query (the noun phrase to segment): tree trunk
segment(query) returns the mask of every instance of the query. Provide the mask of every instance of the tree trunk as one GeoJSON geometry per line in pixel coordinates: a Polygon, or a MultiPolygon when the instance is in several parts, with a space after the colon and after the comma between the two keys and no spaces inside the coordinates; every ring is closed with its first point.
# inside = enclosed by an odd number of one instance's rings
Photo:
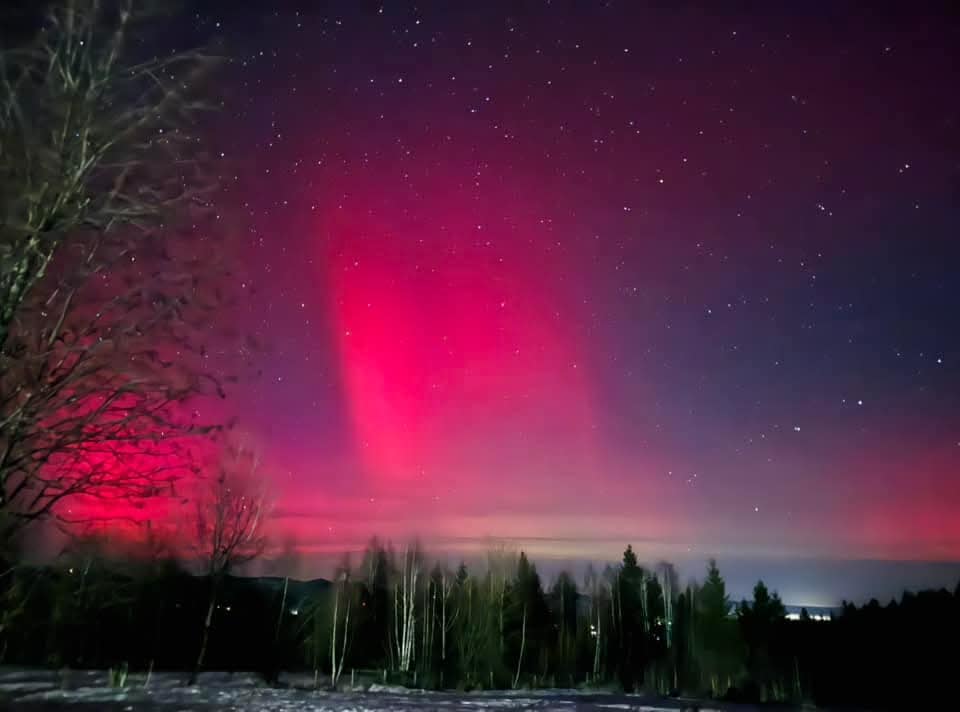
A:
{"type": "Polygon", "coordinates": [[[669,571],[665,571],[663,575],[663,582],[662,586],[664,605],[665,627],[665,642],[668,649],[672,647],[673,608],[673,591],[669,571]]]}
{"type": "MultiPolygon", "coordinates": [[[[344,669],[346,648],[349,629],[351,606],[351,600],[348,592],[344,590],[346,605],[340,651],[340,659],[338,664],[336,647],[340,597],[340,592],[338,589],[335,593],[335,603],[333,617],[333,632],[331,638],[331,683],[333,687],[337,685],[344,669]]],[[[346,586],[346,579],[344,579],[344,589],[346,586]]]]}
{"type": "Polygon", "coordinates": [[[337,683],[337,662],[336,653],[337,631],[340,593],[335,584],[335,588],[334,592],[335,598],[335,603],[333,611],[333,617],[331,639],[331,647],[330,651],[331,657],[331,686],[335,688],[337,683]]]}
{"type": "Polygon", "coordinates": [[[208,645],[213,614],[216,606],[218,590],[218,582],[213,580],[212,585],[211,594],[205,619],[200,648],[196,662],[188,683],[190,685],[196,685],[198,674],[203,665],[208,645]]]}
{"type": "Polygon", "coordinates": [[[414,644],[416,632],[416,590],[419,573],[419,563],[415,560],[416,554],[405,549],[401,573],[401,579],[396,589],[397,593],[395,601],[395,615],[399,612],[398,648],[399,668],[401,672],[409,672],[414,655],[414,644]]]}
{"type": "Polygon", "coordinates": [[[274,659],[272,668],[269,672],[270,678],[268,682],[275,682],[279,679],[279,675],[281,664],[281,635],[288,589],[289,577],[285,577],[281,600],[275,630],[274,646],[273,655],[274,659]]]}
{"type": "Polygon", "coordinates": [[[400,595],[401,585],[394,585],[394,643],[396,647],[397,663],[399,666],[399,662],[402,657],[401,631],[400,606],[400,595]]]}
{"type": "Polygon", "coordinates": [[[429,579],[424,591],[422,615],[423,625],[423,630],[421,636],[421,644],[420,659],[421,665],[425,666],[429,665],[428,648],[431,635],[431,627],[430,596],[432,586],[429,579]]]}
{"type": "Polygon", "coordinates": [[[503,655],[504,645],[504,601],[506,584],[504,582],[500,589],[499,600],[499,646],[501,655],[503,655]]]}
{"type": "Polygon", "coordinates": [[[565,604],[565,589],[563,585],[560,586],[560,601],[561,605],[560,610],[560,632],[559,636],[560,664],[562,665],[566,662],[565,641],[565,621],[566,617],[565,604]]]}
{"type": "Polygon", "coordinates": [[[521,647],[520,649],[515,677],[513,683],[513,688],[516,689],[518,685],[525,645],[525,636],[527,613],[527,608],[525,604],[523,612],[522,625],[521,647]]]}
{"type": "MultiPolygon", "coordinates": [[[[337,682],[342,675],[345,660],[345,654],[347,645],[347,641],[349,633],[349,629],[351,606],[351,600],[348,596],[346,603],[347,607],[345,617],[343,629],[343,636],[341,646],[340,662],[337,671],[337,682]]],[[[351,686],[353,686],[353,676],[351,676],[351,686]]]]}
{"type": "Polygon", "coordinates": [[[602,639],[601,632],[601,621],[602,619],[599,605],[597,608],[597,625],[593,667],[593,674],[595,678],[599,674],[600,662],[600,655],[602,639]]]}
{"type": "Polygon", "coordinates": [[[441,583],[442,589],[441,594],[441,662],[445,664],[446,656],[446,637],[447,629],[446,606],[447,593],[446,578],[445,572],[442,576],[441,583]]]}
{"type": "Polygon", "coordinates": [[[285,610],[285,603],[287,596],[289,577],[285,577],[282,595],[275,633],[275,644],[279,644],[283,618],[285,610]]]}

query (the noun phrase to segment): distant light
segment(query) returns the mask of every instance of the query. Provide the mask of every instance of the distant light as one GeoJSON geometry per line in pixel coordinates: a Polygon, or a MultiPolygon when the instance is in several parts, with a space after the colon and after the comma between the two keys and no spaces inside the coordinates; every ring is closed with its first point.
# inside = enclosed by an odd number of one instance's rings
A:
{"type": "MultiPolygon", "coordinates": [[[[808,614],[809,621],[822,622],[832,621],[832,616],[828,614],[815,613],[813,614],[808,614]]],[[[801,614],[796,612],[791,612],[786,615],[786,620],[797,621],[801,620],[801,614]]]]}
{"type": "Polygon", "coordinates": [[[298,616],[299,614],[299,610],[295,608],[294,608],[290,610],[290,614],[294,616],[298,616]]]}

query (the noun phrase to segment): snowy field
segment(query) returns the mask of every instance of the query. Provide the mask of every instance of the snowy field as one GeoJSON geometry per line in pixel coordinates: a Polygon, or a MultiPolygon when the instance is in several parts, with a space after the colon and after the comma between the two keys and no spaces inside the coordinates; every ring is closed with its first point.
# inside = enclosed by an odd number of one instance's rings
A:
{"type": "Polygon", "coordinates": [[[422,710],[463,711],[492,709],[577,711],[628,710],[651,712],[666,710],[748,710],[748,707],[710,704],[698,706],[691,701],[657,700],[631,695],[587,694],[576,691],[458,693],[434,693],[375,686],[368,690],[351,692],[320,692],[296,686],[296,680],[277,688],[265,687],[256,676],[244,674],[204,673],[196,686],[186,686],[184,674],[162,673],[153,675],[147,687],[143,675],[129,675],[125,689],[111,689],[106,671],[53,671],[0,668],[0,709],[51,712],[55,710],[121,712],[149,711],[154,712],[322,712],[371,712],[422,710]]]}

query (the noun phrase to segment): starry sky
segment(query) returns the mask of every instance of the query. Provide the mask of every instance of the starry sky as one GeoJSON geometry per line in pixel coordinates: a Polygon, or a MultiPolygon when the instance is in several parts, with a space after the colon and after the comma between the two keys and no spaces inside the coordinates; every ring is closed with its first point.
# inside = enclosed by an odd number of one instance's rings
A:
{"type": "Polygon", "coordinates": [[[234,389],[229,402],[245,435],[261,452],[276,493],[275,527],[307,556],[358,548],[374,533],[397,540],[416,533],[437,549],[470,555],[506,538],[539,558],[615,560],[628,541],[647,559],[692,560],[697,573],[706,557],[803,560],[867,559],[950,562],[960,559],[960,243],[960,16],[947,5],[910,4],[895,12],[861,13],[850,3],[430,2],[211,2],[193,3],[177,22],[176,42],[213,41],[230,57],[214,88],[224,107],[206,127],[225,189],[217,207],[234,234],[241,305],[235,319],[260,342],[259,377],[234,389]]]}

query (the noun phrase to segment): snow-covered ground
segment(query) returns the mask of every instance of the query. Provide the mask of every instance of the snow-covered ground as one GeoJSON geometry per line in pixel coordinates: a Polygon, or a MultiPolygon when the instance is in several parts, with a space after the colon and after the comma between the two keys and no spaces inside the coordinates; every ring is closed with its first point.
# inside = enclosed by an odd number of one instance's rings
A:
{"type": "Polygon", "coordinates": [[[148,686],[142,674],[129,676],[123,689],[110,688],[106,671],[58,671],[0,668],[0,708],[40,712],[59,710],[102,710],[106,712],[225,712],[229,711],[244,712],[372,712],[421,710],[462,711],[494,709],[579,711],[626,710],[650,712],[671,710],[748,709],[713,705],[695,706],[691,701],[653,700],[637,696],[609,694],[587,694],[573,690],[467,693],[437,693],[376,686],[364,691],[344,692],[322,692],[295,686],[267,687],[256,676],[245,674],[209,673],[202,674],[196,686],[187,686],[185,674],[161,673],[152,675],[148,686]]]}

